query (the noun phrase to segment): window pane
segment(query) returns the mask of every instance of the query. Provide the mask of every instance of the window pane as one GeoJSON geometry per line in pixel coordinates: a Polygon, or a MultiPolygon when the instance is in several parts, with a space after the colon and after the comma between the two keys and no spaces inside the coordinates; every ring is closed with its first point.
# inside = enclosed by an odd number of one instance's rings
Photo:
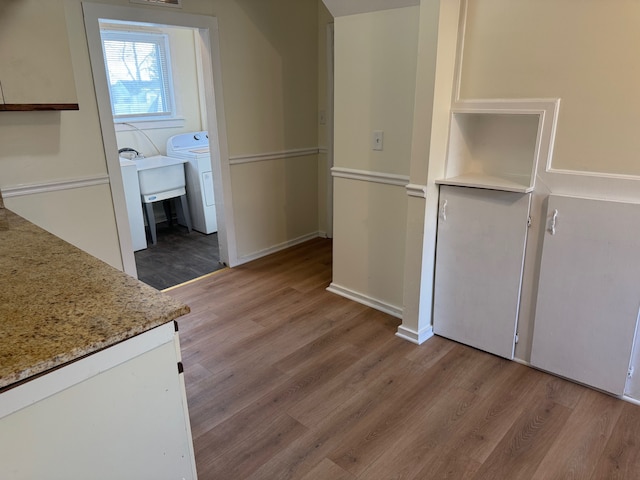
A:
{"type": "Polygon", "coordinates": [[[146,116],[161,115],[166,116],[171,114],[171,106],[167,64],[164,49],[164,37],[160,35],[138,35],[130,33],[119,33],[103,32],[102,36],[105,61],[111,96],[112,109],[114,117],[134,116],[146,116]]]}

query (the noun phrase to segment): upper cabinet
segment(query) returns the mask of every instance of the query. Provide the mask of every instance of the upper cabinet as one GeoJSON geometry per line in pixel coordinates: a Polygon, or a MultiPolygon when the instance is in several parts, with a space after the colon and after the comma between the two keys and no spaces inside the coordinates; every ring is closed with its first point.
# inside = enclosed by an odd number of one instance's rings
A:
{"type": "Polygon", "coordinates": [[[559,100],[536,100],[498,99],[494,100],[466,100],[457,102],[452,106],[450,134],[447,159],[444,178],[437,180],[436,183],[450,185],[472,187],[524,193],[530,192],[534,189],[536,169],[539,161],[547,161],[551,153],[559,100]]]}
{"type": "Polygon", "coordinates": [[[14,110],[18,111],[35,110],[77,110],[78,106],[63,3],[62,0],[5,0],[0,3],[0,110],[14,110]]]}

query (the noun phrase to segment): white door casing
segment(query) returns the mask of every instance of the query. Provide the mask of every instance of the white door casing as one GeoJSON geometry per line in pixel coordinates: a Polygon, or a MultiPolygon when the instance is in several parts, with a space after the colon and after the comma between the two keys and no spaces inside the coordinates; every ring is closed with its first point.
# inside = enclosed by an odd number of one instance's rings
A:
{"type": "Polygon", "coordinates": [[[231,182],[223,97],[217,18],[158,9],[114,6],[83,1],[82,5],[92,70],[107,166],[109,176],[124,272],[137,277],[136,268],[125,201],[114,127],[99,30],[99,19],[106,19],[151,23],[194,28],[200,38],[201,64],[204,68],[204,76],[212,80],[213,88],[205,88],[206,94],[207,125],[212,144],[216,143],[218,147],[217,151],[212,151],[212,165],[216,182],[216,192],[217,212],[219,224],[220,260],[230,266],[237,265],[237,253],[231,187],[231,182]]]}

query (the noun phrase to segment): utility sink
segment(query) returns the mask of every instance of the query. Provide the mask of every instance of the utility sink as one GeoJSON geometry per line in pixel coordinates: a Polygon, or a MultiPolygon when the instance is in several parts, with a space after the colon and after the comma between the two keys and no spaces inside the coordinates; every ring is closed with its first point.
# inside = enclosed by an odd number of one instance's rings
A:
{"type": "Polygon", "coordinates": [[[160,155],[146,158],[135,159],[138,175],[140,190],[141,195],[145,197],[145,201],[161,200],[163,198],[171,198],[163,195],[165,192],[172,193],[176,190],[185,189],[185,174],[183,164],[188,160],[179,158],[169,157],[160,155]],[[149,198],[157,194],[157,198],[149,198]]]}

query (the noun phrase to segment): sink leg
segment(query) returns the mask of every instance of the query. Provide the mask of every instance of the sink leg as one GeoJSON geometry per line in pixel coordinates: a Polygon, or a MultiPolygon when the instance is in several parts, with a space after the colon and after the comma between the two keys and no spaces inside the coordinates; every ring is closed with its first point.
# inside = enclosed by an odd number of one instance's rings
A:
{"type": "Polygon", "coordinates": [[[172,227],[172,222],[171,203],[171,199],[167,199],[162,201],[163,205],[163,207],[167,221],[168,226],[172,227]]]}
{"type": "Polygon", "coordinates": [[[156,227],[154,211],[153,210],[153,202],[144,203],[147,222],[149,226],[150,231],[152,240],[152,245],[156,245],[157,243],[156,227]]]}
{"type": "Polygon", "coordinates": [[[188,231],[190,233],[191,233],[192,227],[189,207],[186,194],[180,196],[180,199],[183,215],[185,217],[185,221],[187,225],[188,231]]]}

